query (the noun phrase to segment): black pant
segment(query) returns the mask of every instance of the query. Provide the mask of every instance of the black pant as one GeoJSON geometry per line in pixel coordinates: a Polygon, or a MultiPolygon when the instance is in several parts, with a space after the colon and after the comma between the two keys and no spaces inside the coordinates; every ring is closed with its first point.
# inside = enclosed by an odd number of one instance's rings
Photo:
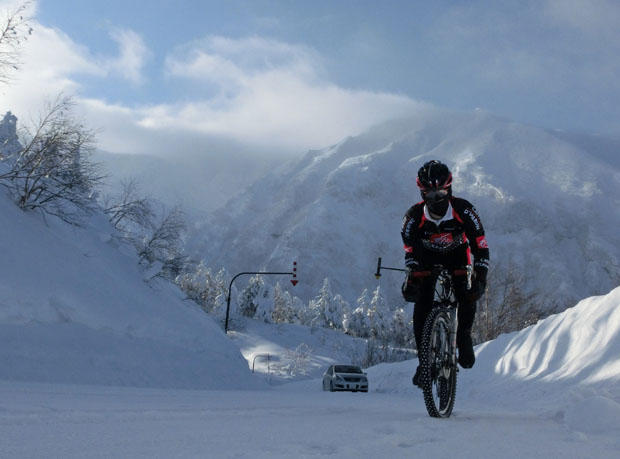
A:
{"type": "MultiPolygon", "coordinates": [[[[435,288],[435,280],[431,278],[424,278],[421,284],[419,293],[419,297],[414,306],[413,320],[414,334],[417,350],[421,349],[421,344],[424,324],[433,304],[435,288]]],[[[452,281],[456,299],[459,305],[458,312],[458,330],[462,332],[469,332],[472,328],[476,310],[476,302],[469,299],[465,276],[455,276],[452,281]]],[[[467,246],[463,247],[447,254],[438,254],[430,252],[425,252],[421,258],[422,266],[428,266],[428,270],[432,270],[432,266],[436,264],[440,264],[448,268],[462,268],[466,266],[470,258],[467,246]]]]}
{"type": "MultiPolygon", "coordinates": [[[[427,278],[423,280],[420,290],[419,298],[414,307],[413,320],[414,334],[417,350],[421,349],[422,336],[424,324],[433,304],[435,285],[434,279],[427,278]]],[[[467,288],[465,279],[454,278],[453,283],[456,298],[459,304],[458,313],[458,331],[470,331],[472,327],[476,311],[476,302],[469,301],[467,297],[467,288]]]]}

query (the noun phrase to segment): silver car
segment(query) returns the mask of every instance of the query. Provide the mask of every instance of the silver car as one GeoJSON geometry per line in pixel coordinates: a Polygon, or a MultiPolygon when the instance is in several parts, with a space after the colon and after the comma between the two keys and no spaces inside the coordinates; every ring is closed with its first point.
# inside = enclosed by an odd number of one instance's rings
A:
{"type": "Polygon", "coordinates": [[[332,365],[326,371],[323,378],[323,391],[349,391],[358,392],[356,391],[368,392],[368,380],[366,375],[359,366],[351,365],[332,365]]]}

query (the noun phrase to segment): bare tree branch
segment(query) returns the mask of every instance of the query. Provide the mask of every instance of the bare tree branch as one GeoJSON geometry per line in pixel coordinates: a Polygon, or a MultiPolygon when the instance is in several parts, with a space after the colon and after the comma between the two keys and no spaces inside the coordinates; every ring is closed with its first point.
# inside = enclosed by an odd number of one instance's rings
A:
{"type": "Polygon", "coordinates": [[[118,229],[124,232],[131,232],[130,225],[137,225],[138,228],[148,228],[154,216],[154,213],[149,199],[141,195],[138,184],[135,178],[127,180],[121,181],[122,192],[120,197],[116,202],[111,203],[112,199],[108,197],[105,200],[105,207],[104,211],[109,217],[109,221],[118,229]]]}
{"type": "Polygon", "coordinates": [[[185,218],[182,209],[177,206],[164,215],[158,224],[151,222],[150,227],[150,231],[139,240],[135,241],[141,263],[148,266],[159,260],[163,265],[162,274],[167,279],[173,280],[184,271],[190,262],[187,256],[183,254],[182,247],[182,236],[186,228],[185,218]]]}
{"type": "Polygon", "coordinates": [[[30,129],[24,128],[22,148],[4,160],[8,165],[0,175],[0,184],[8,188],[18,206],[24,210],[38,209],[46,213],[55,215],[72,224],[78,224],[81,217],[95,209],[97,204],[92,194],[104,178],[100,173],[100,166],[90,160],[94,147],[94,133],[72,117],[73,102],[71,98],[60,96],[47,104],[38,122],[30,129]]]}
{"type": "Polygon", "coordinates": [[[478,305],[478,309],[475,319],[474,328],[477,342],[484,342],[495,338],[501,334],[519,330],[535,323],[547,315],[544,307],[536,298],[536,292],[526,292],[523,288],[526,283],[523,275],[513,264],[500,268],[496,268],[489,274],[490,284],[478,305]]]}
{"type": "Polygon", "coordinates": [[[31,2],[27,1],[12,11],[7,12],[0,20],[0,83],[8,83],[11,79],[11,74],[19,69],[22,63],[20,59],[23,43],[31,35],[33,30],[28,23],[28,19],[23,17],[26,11],[31,2]]]}

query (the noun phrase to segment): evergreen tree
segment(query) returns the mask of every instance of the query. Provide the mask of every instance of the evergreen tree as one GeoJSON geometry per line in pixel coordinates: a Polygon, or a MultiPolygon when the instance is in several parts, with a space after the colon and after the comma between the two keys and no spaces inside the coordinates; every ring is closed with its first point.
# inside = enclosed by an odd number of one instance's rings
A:
{"type": "Polygon", "coordinates": [[[381,292],[380,286],[377,286],[370,304],[370,307],[367,314],[370,322],[371,332],[371,336],[384,343],[389,341],[390,336],[390,324],[391,314],[389,313],[385,299],[381,292]]]}
{"type": "Polygon", "coordinates": [[[350,307],[349,303],[339,294],[334,297],[333,302],[336,307],[337,315],[338,316],[334,315],[334,323],[336,324],[335,328],[341,330],[345,330],[345,322],[347,322],[351,314],[350,307]]]}
{"type": "Polygon", "coordinates": [[[292,299],[292,308],[293,318],[292,323],[305,324],[305,313],[307,309],[303,301],[299,297],[293,296],[292,299]]]}
{"type": "Polygon", "coordinates": [[[266,323],[272,323],[273,319],[272,318],[274,307],[273,294],[269,285],[260,277],[259,289],[255,298],[256,309],[254,318],[262,321],[266,323]]]}
{"type": "Polygon", "coordinates": [[[342,313],[338,310],[339,304],[336,303],[333,296],[330,282],[328,278],[325,278],[322,287],[316,300],[316,308],[320,318],[319,322],[325,327],[332,329],[336,329],[341,327],[342,317],[342,313]]]}
{"type": "Polygon", "coordinates": [[[250,280],[245,289],[243,289],[239,296],[238,302],[240,315],[252,318],[255,316],[257,308],[257,297],[261,290],[262,279],[259,275],[255,275],[250,280]]]}
{"type": "Polygon", "coordinates": [[[368,292],[365,288],[357,302],[357,307],[351,314],[349,322],[349,326],[350,334],[357,337],[363,337],[365,338],[369,336],[369,327],[367,313],[369,306],[368,292]]]}
{"type": "Polygon", "coordinates": [[[212,308],[213,299],[211,291],[212,285],[210,269],[205,266],[202,261],[194,270],[186,272],[176,277],[175,282],[187,296],[190,299],[200,305],[203,310],[210,312],[212,308]]]}
{"type": "Polygon", "coordinates": [[[292,302],[292,298],[289,292],[283,290],[279,282],[277,282],[274,291],[274,308],[272,318],[274,323],[294,323],[296,318],[293,309],[292,302]]]}
{"type": "Polygon", "coordinates": [[[413,330],[411,320],[408,321],[403,308],[397,308],[394,312],[392,318],[392,332],[391,339],[394,344],[399,347],[409,347],[413,337],[413,330]]]}

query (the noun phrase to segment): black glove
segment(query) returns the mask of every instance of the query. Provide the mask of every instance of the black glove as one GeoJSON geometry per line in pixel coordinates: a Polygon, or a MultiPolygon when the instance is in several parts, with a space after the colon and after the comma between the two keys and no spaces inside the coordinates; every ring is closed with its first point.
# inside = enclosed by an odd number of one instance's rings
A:
{"type": "Polygon", "coordinates": [[[407,302],[411,302],[415,303],[418,299],[420,288],[421,283],[420,279],[413,276],[414,270],[408,268],[406,279],[401,288],[403,297],[407,302]]]}

